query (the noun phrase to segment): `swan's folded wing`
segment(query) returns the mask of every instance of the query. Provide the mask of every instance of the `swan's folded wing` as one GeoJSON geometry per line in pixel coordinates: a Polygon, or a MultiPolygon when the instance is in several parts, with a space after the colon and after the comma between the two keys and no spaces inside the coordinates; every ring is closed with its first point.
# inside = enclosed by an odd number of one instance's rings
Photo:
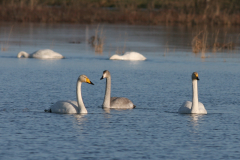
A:
{"type": "Polygon", "coordinates": [[[179,107],[178,113],[182,113],[185,114],[183,113],[187,114],[191,113],[192,102],[188,101],[185,101],[180,108],[179,107]]]}
{"type": "Polygon", "coordinates": [[[71,101],[67,100],[69,101],[59,101],[55,103],[55,104],[50,107],[51,112],[54,113],[60,113],[65,114],[78,113],[78,105],[76,101],[71,101]]]}
{"type": "Polygon", "coordinates": [[[204,106],[200,101],[198,104],[199,109],[199,113],[203,114],[207,114],[207,111],[204,106]]]}
{"type": "Polygon", "coordinates": [[[31,54],[33,58],[44,59],[59,59],[64,58],[62,55],[49,49],[42,49],[44,50],[39,50],[31,54]]]}
{"type": "Polygon", "coordinates": [[[111,97],[110,104],[111,108],[120,108],[124,109],[129,108],[133,108],[135,107],[133,103],[128,99],[124,97],[111,97]]]}

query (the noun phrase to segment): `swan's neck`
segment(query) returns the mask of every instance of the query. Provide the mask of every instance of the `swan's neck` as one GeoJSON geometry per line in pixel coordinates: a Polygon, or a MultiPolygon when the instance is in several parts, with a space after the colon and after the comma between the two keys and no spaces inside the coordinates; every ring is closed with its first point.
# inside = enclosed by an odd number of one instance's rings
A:
{"type": "Polygon", "coordinates": [[[111,76],[109,76],[106,80],[106,85],[105,96],[103,104],[103,108],[110,108],[110,104],[111,92],[111,76]]]}
{"type": "Polygon", "coordinates": [[[197,80],[193,80],[192,83],[193,83],[192,88],[193,86],[192,91],[193,91],[192,104],[191,113],[198,113],[198,93],[197,80]]]}
{"type": "Polygon", "coordinates": [[[20,52],[19,52],[17,57],[19,58],[24,57],[25,58],[29,58],[30,56],[31,55],[23,51],[22,51],[20,52]]]}
{"type": "Polygon", "coordinates": [[[78,81],[77,82],[77,88],[76,92],[77,96],[77,100],[79,111],[77,112],[82,113],[87,113],[87,111],[83,102],[81,92],[81,88],[82,82],[78,81]]]}

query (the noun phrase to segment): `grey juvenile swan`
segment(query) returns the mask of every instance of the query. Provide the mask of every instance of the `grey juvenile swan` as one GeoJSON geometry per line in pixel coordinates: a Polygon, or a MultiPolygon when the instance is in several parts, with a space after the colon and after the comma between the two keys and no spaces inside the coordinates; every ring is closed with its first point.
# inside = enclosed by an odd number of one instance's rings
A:
{"type": "Polygon", "coordinates": [[[104,79],[105,77],[106,79],[106,88],[104,100],[103,104],[103,108],[107,108],[124,109],[131,109],[136,107],[129,99],[122,97],[111,97],[111,76],[109,71],[107,70],[106,69],[103,73],[103,74],[100,80],[104,79]]]}
{"type": "Polygon", "coordinates": [[[84,81],[84,83],[88,83],[94,85],[87,76],[83,75],[81,75],[78,77],[76,89],[77,102],[75,101],[69,101],[71,100],[63,101],[58,101],[47,110],[44,111],[47,112],[58,113],[62,114],[77,113],[87,113],[87,111],[83,102],[81,92],[81,85],[84,81]]]}

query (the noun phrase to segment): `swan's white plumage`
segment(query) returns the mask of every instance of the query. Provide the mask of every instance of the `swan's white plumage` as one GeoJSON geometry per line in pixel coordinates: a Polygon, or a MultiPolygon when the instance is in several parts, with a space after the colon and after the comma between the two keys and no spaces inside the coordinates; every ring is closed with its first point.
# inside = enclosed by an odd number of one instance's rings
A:
{"type": "Polygon", "coordinates": [[[76,101],[72,101],[68,100],[66,101],[59,101],[55,103],[55,104],[50,107],[51,111],[51,112],[56,113],[69,114],[78,113],[80,112],[78,106],[77,102],[76,101]]]}
{"type": "Polygon", "coordinates": [[[103,73],[102,77],[100,78],[102,79],[106,78],[106,87],[104,100],[103,104],[103,108],[107,108],[122,109],[131,109],[136,107],[128,98],[122,97],[111,97],[111,76],[109,71],[105,70],[103,73]]]}
{"type": "Polygon", "coordinates": [[[46,112],[59,113],[64,114],[81,113],[87,113],[87,111],[83,102],[81,92],[81,86],[82,82],[92,84],[93,86],[93,84],[87,76],[83,75],[80,75],[77,81],[76,91],[77,101],[78,102],[69,100],[65,101],[58,101],[54,104],[47,110],[44,111],[46,112]]]}
{"type": "Polygon", "coordinates": [[[126,53],[122,55],[118,55],[116,54],[110,57],[110,60],[124,60],[137,61],[146,60],[146,57],[145,57],[141,54],[137,52],[126,52],[126,53]]]}
{"type": "MultiPolygon", "coordinates": [[[[184,102],[180,108],[179,107],[178,113],[187,114],[191,114],[192,102],[188,101],[187,101],[185,102],[184,102]]],[[[199,110],[198,114],[207,114],[207,112],[204,106],[201,102],[198,102],[198,110],[199,110]]]]}
{"type": "Polygon", "coordinates": [[[54,50],[46,49],[42,49],[44,50],[39,50],[34,52],[30,54],[29,54],[24,51],[19,52],[17,56],[19,58],[30,58],[45,59],[61,59],[65,57],[63,56],[62,55],[58,53],[53,51],[54,50]]]}
{"type": "Polygon", "coordinates": [[[193,72],[192,77],[192,94],[193,94],[192,98],[192,102],[188,101],[184,102],[180,108],[179,107],[178,113],[185,114],[207,114],[207,112],[204,106],[201,102],[198,101],[198,93],[197,80],[199,80],[198,75],[198,73],[197,72],[193,72]]]}

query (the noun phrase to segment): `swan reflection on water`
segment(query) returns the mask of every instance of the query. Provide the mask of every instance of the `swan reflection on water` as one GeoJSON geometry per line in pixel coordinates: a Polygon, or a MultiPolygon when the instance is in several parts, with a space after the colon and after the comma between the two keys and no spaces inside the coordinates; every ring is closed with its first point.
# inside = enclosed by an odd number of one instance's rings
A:
{"type": "Polygon", "coordinates": [[[76,124],[81,125],[88,119],[85,117],[87,114],[88,113],[83,113],[81,114],[74,114],[75,122],[76,124]]]}
{"type": "Polygon", "coordinates": [[[206,116],[203,114],[193,114],[189,115],[191,119],[190,120],[193,134],[194,133],[198,133],[199,132],[199,128],[202,120],[203,120],[203,116],[206,116]]]}
{"type": "Polygon", "coordinates": [[[191,121],[193,125],[194,126],[198,126],[199,124],[199,122],[203,117],[205,115],[201,114],[191,114],[190,117],[191,117],[191,121]]]}
{"type": "Polygon", "coordinates": [[[111,110],[122,111],[128,110],[132,110],[134,108],[123,109],[109,108],[103,108],[104,112],[108,114],[112,113],[111,112],[111,110]]]}

